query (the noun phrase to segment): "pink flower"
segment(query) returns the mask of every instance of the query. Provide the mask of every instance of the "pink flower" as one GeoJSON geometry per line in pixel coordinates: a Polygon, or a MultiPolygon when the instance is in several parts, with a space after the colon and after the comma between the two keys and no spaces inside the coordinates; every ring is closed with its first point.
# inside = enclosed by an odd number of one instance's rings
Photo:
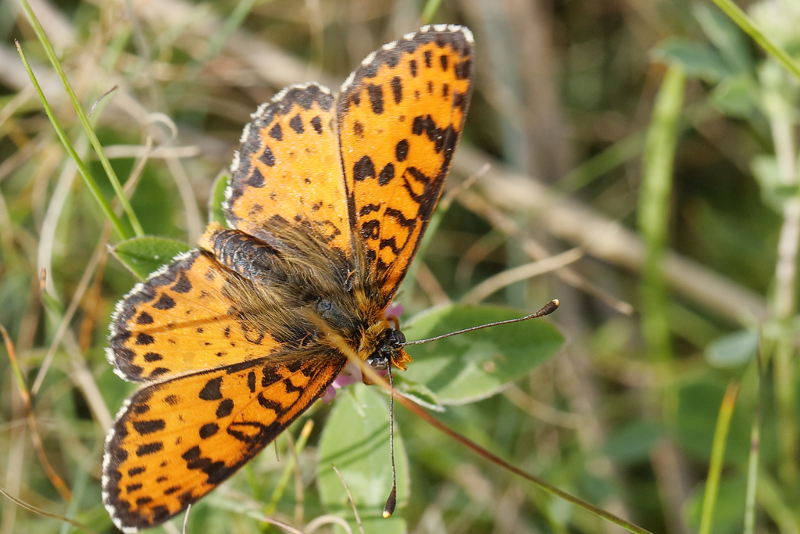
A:
{"type": "MultiPolygon", "coordinates": [[[[338,390],[349,385],[363,381],[362,373],[359,367],[352,362],[349,362],[336,378],[333,383],[328,386],[326,390],[320,398],[323,402],[330,403],[335,398],[338,390]]],[[[385,376],[389,371],[375,369],[375,372],[381,376],[385,376]]]]}
{"type": "Polygon", "coordinates": [[[402,305],[397,303],[391,303],[384,312],[384,317],[388,319],[389,318],[398,318],[403,314],[404,310],[402,305]]]}

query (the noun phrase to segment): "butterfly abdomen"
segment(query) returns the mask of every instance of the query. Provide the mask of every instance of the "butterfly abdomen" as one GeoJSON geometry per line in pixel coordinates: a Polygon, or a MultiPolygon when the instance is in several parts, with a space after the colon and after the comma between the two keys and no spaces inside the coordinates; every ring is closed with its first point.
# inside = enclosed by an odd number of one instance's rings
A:
{"type": "Polygon", "coordinates": [[[285,280],[285,275],[276,263],[280,260],[278,252],[275,248],[252,236],[238,230],[226,229],[217,224],[211,223],[200,240],[200,245],[214,254],[221,264],[246,278],[255,282],[279,282],[285,280]]]}

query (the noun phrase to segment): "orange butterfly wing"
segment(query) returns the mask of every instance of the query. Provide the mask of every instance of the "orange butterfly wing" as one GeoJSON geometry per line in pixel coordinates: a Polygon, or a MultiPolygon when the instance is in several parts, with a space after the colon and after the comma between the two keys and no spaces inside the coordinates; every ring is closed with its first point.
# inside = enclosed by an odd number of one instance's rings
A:
{"type": "Polygon", "coordinates": [[[338,143],[333,130],[334,100],[326,88],[312,83],[305,86],[294,86],[282,91],[269,103],[262,106],[253,116],[253,121],[246,126],[242,136],[242,145],[232,164],[232,181],[227,195],[226,216],[233,227],[266,241],[273,237],[280,237],[280,227],[284,224],[315,230],[325,242],[346,252],[350,252],[351,240],[350,226],[345,196],[344,181],[340,171],[338,143]]]}
{"type": "Polygon", "coordinates": [[[471,92],[471,61],[472,37],[467,29],[455,26],[438,25],[426,27],[382,48],[368,57],[344,84],[337,104],[337,128],[354,232],[364,240],[367,258],[377,275],[387,305],[406,271],[437,203],[465,117],[471,92]]]}
{"type": "Polygon", "coordinates": [[[261,358],[180,377],[152,385],[138,391],[124,406],[107,438],[103,469],[103,500],[117,527],[127,532],[156,525],[175,515],[216,487],[274,439],[314,401],[336,377],[346,361],[343,357],[322,354],[285,359],[261,358]]]}
{"type": "Polygon", "coordinates": [[[440,195],[468,103],[470,87],[471,37],[465,28],[436,25],[411,34],[370,56],[346,83],[337,105],[325,89],[315,85],[288,88],[257,112],[243,134],[241,151],[235,157],[226,204],[226,217],[237,231],[211,227],[202,244],[217,253],[195,250],[181,256],[134,288],[120,303],[112,319],[109,358],[124,378],[151,383],[136,393],[122,409],[108,437],[103,470],[103,499],[116,525],[127,532],[164,522],[210,491],[277,436],[318,397],[342,369],[347,359],[335,351],[305,344],[315,336],[299,318],[290,319],[298,306],[294,295],[270,293],[281,284],[280,259],[284,253],[294,262],[298,277],[344,276],[344,280],[315,278],[314,290],[329,308],[326,292],[342,290],[351,275],[341,262],[365,256],[383,302],[359,303],[379,312],[387,305],[406,271],[440,195]],[[272,313],[269,323],[258,321],[260,311],[272,313]],[[260,298],[269,301],[270,310],[259,306],[260,298]],[[293,304],[280,314],[284,300],[293,304]]]}
{"type": "Polygon", "coordinates": [[[262,357],[279,348],[281,344],[268,333],[257,332],[237,316],[237,304],[227,288],[233,275],[208,252],[193,250],[178,257],[135,287],[118,304],[110,326],[110,346],[107,350],[109,360],[123,378],[134,381],[162,380],[203,369],[209,369],[262,357]]]}

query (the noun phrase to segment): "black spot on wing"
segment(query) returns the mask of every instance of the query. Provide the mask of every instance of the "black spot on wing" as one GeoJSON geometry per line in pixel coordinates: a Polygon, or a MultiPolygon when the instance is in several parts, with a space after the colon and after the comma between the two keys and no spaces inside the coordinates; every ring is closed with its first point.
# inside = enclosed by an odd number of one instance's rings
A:
{"type": "Polygon", "coordinates": [[[367,89],[370,103],[373,113],[378,114],[382,114],[384,110],[383,94],[383,90],[382,86],[373,84],[368,84],[367,89]]]}
{"type": "Polygon", "coordinates": [[[151,335],[144,333],[139,333],[136,337],[136,345],[147,345],[151,344],[156,340],[151,335]]]}
{"type": "Polygon", "coordinates": [[[191,291],[192,285],[185,273],[186,272],[181,272],[178,276],[178,280],[170,289],[178,293],[187,293],[191,291]]]}
{"type": "Polygon", "coordinates": [[[399,104],[402,100],[402,79],[398,76],[394,76],[391,81],[390,84],[395,104],[399,104]]]}
{"type": "Polygon", "coordinates": [[[145,312],[141,312],[138,316],[136,320],[137,325],[138,324],[150,324],[154,322],[153,318],[149,313],[145,312]]]}
{"type": "Polygon", "coordinates": [[[182,456],[186,463],[186,467],[191,470],[202,470],[207,476],[207,482],[214,485],[219,483],[230,475],[238,466],[234,467],[227,467],[224,461],[220,460],[215,461],[210,458],[202,456],[200,448],[195,446],[186,451],[182,456]]]}
{"type": "Polygon", "coordinates": [[[276,140],[281,141],[283,138],[282,128],[280,124],[276,123],[268,132],[269,136],[276,140]]]}
{"type": "Polygon", "coordinates": [[[198,395],[200,399],[205,400],[218,400],[222,398],[220,388],[222,381],[222,377],[216,377],[206,382],[202,389],[198,395]]]}
{"type": "Polygon", "coordinates": [[[150,455],[162,450],[163,446],[162,442],[151,442],[139,446],[136,451],[136,455],[139,457],[150,455]]]}
{"type": "Polygon", "coordinates": [[[466,111],[467,103],[467,95],[462,92],[455,91],[453,95],[453,107],[457,108],[464,112],[466,111]]]}
{"type": "Polygon", "coordinates": [[[405,161],[408,155],[409,147],[409,143],[407,139],[403,139],[397,143],[395,149],[395,154],[397,162],[401,162],[405,161]]]}
{"type": "Polygon", "coordinates": [[[380,234],[380,221],[376,220],[369,220],[362,223],[360,232],[361,236],[365,239],[378,239],[380,234]]]}
{"type": "Polygon", "coordinates": [[[175,300],[166,293],[162,293],[158,301],[152,305],[157,309],[162,310],[168,310],[172,308],[176,305],[175,300]]]}
{"type": "Polygon", "coordinates": [[[199,434],[200,438],[205,439],[212,436],[218,432],[219,427],[216,423],[213,422],[202,425],[199,430],[199,434]]]}
{"type": "MultiPolygon", "coordinates": [[[[270,167],[275,166],[276,160],[274,154],[271,150],[270,147],[265,145],[263,152],[259,158],[261,162],[270,167]]],[[[257,187],[262,187],[264,182],[263,175],[261,175],[260,185],[256,185],[255,183],[252,183],[253,179],[247,182],[251,185],[257,187]]]]}
{"type": "Polygon", "coordinates": [[[317,134],[322,134],[322,124],[320,116],[316,116],[311,119],[310,123],[317,134]]]}
{"type": "Polygon", "coordinates": [[[251,370],[251,371],[248,372],[247,379],[248,388],[251,393],[255,392],[255,385],[256,379],[255,372],[251,370]]]}
{"type": "Polygon", "coordinates": [[[290,119],[289,124],[292,129],[298,134],[304,133],[304,127],[300,115],[296,115],[290,119]]]}
{"type": "Polygon", "coordinates": [[[368,178],[371,178],[376,176],[375,168],[372,160],[369,156],[365,155],[354,164],[353,173],[354,180],[358,181],[362,181],[368,178]]]}
{"type": "Polygon", "coordinates": [[[159,431],[165,429],[165,421],[162,419],[155,419],[151,420],[132,421],[133,427],[140,435],[144,435],[159,431]]]}
{"type": "Polygon", "coordinates": [[[169,372],[170,370],[164,367],[156,367],[156,368],[152,370],[149,376],[150,379],[154,379],[160,376],[169,372]]]}
{"type": "Polygon", "coordinates": [[[457,79],[467,79],[470,75],[471,63],[471,59],[466,59],[462,61],[455,64],[454,69],[455,74],[457,79]]]}
{"type": "Polygon", "coordinates": [[[389,162],[384,167],[381,171],[378,177],[378,181],[381,186],[387,185],[395,176],[395,169],[393,163],[389,162]]]}
{"type": "Polygon", "coordinates": [[[215,413],[217,418],[222,418],[228,416],[233,411],[234,404],[232,399],[227,398],[222,400],[219,404],[215,413]]]}
{"type": "Polygon", "coordinates": [[[380,209],[380,204],[364,204],[359,210],[359,216],[363,216],[368,214],[372,212],[379,211],[380,209]]]}

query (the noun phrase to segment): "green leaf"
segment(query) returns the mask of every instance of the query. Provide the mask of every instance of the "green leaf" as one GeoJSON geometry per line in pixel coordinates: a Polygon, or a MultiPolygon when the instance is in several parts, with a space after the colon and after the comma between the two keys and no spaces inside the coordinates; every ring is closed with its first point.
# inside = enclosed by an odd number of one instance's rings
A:
{"type": "MultiPolygon", "coordinates": [[[[414,359],[403,375],[405,379],[423,384],[431,390],[440,404],[461,404],[492,396],[508,383],[523,376],[556,352],[564,339],[552,325],[540,319],[488,328],[408,348],[414,359]]],[[[518,317],[524,314],[511,309],[485,306],[473,307],[455,305],[429,311],[412,319],[412,324],[403,330],[408,340],[421,339],[481,324],[518,317]]]]}
{"type": "Polygon", "coordinates": [[[755,357],[759,341],[759,337],[757,332],[752,330],[741,330],[721,337],[715,340],[708,345],[705,350],[705,358],[711,365],[724,368],[735,367],[745,364],[750,361],[755,357]]]}
{"type": "MultiPolygon", "coordinates": [[[[329,512],[349,516],[351,508],[343,484],[347,486],[363,520],[380,518],[372,532],[389,532],[383,528],[390,524],[381,518],[383,507],[391,488],[391,466],[389,453],[388,408],[388,397],[377,388],[356,384],[337,398],[322,435],[319,448],[319,475],[317,481],[322,504],[329,512]],[[333,470],[332,465],[338,469],[344,479],[343,483],[333,470]]],[[[397,499],[399,509],[405,506],[409,493],[408,461],[397,425],[395,431],[395,452],[398,488],[397,499]]]]}
{"type": "Polygon", "coordinates": [[[227,170],[223,170],[217,176],[212,187],[208,209],[210,222],[216,222],[226,227],[228,226],[223,207],[227,187],[230,183],[231,176],[227,170]]]}
{"type": "Polygon", "coordinates": [[[696,19],[709,39],[725,59],[730,68],[739,73],[753,75],[753,61],[748,40],[742,31],[726,16],[719,10],[704,4],[695,4],[693,11],[696,19]]]}
{"type": "Polygon", "coordinates": [[[680,65],[689,77],[697,78],[714,83],[721,81],[732,74],[721,55],[710,46],[683,38],[669,38],[658,45],[652,52],[654,58],[664,63],[676,63],[680,65]]]}
{"type": "Polygon", "coordinates": [[[439,412],[443,412],[444,408],[437,397],[428,387],[423,384],[409,380],[401,375],[395,375],[394,382],[394,387],[406,397],[412,400],[417,404],[421,405],[430,410],[439,412]]]}
{"type": "Polygon", "coordinates": [[[752,78],[748,76],[741,75],[730,77],[724,80],[716,87],[712,91],[710,100],[714,107],[724,114],[734,117],[747,119],[751,117],[757,106],[759,95],[758,88],[752,78]]]}
{"type": "Polygon", "coordinates": [[[143,279],[176,256],[191,249],[185,242],[159,237],[147,236],[130,239],[120,242],[112,250],[112,254],[138,278],[143,279]]]}

